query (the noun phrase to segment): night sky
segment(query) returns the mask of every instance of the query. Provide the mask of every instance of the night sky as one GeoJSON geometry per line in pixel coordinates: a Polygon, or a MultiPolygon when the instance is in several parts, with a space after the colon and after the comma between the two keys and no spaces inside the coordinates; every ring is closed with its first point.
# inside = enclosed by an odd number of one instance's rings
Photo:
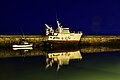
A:
{"type": "Polygon", "coordinates": [[[45,28],[44,24],[46,23],[53,26],[54,29],[56,29],[56,19],[57,19],[61,22],[64,27],[69,27],[71,31],[83,31],[84,34],[120,34],[120,28],[119,30],[120,24],[120,1],[110,0],[0,0],[0,34],[23,34],[21,33],[28,34],[44,34],[45,32],[45,28]]]}

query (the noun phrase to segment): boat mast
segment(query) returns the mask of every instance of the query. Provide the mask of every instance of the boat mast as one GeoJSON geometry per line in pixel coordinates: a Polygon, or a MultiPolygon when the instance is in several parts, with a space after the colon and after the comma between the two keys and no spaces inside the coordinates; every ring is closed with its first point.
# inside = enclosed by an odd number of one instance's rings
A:
{"type": "Polygon", "coordinates": [[[21,29],[22,35],[22,39],[25,39],[25,35],[24,35],[22,27],[20,27],[21,29]]]}
{"type": "Polygon", "coordinates": [[[59,33],[62,33],[62,29],[61,22],[60,24],[58,20],[57,22],[58,30],[59,33]]]}
{"type": "Polygon", "coordinates": [[[46,35],[52,34],[53,36],[54,30],[51,28],[53,27],[48,26],[50,25],[45,24],[46,28],[46,35]]]}

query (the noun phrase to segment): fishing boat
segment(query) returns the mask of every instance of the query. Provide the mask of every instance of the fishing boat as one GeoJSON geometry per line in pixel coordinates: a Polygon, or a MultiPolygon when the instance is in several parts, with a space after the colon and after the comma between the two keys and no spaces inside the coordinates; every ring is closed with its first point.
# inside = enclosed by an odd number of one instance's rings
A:
{"type": "Polygon", "coordinates": [[[32,49],[33,45],[33,44],[26,41],[24,40],[26,39],[22,39],[22,42],[21,40],[19,44],[12,45],[13,49],[13,50],[26,49],[32,49]]]}
{"type": "Polygon", "coordinates": [[[63,28],[63,26],[61,26],[61,22],[60,24],[58,20],[57,23],[58,28],[55,30],[51,29],[53,28],[49,26],[50,25],[45,24],[46,28],[46,36],[44,40],[42,41],[45,41],[53,43],[58,42],[56,43],[67,42],[79,42],[81,38],[81,37],[83,34],[81,31],[77,33],[73,33],[75,32],[71,33],[69,29],[70,28],[63,28]]]}

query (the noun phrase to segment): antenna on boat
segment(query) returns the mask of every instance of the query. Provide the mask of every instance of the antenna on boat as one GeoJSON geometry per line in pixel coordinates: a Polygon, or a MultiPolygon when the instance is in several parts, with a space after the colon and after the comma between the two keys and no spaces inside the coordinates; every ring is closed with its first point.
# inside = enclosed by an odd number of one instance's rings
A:
{"type": "Polygon", "coordinates": [[[23,37],[21,37],[25,39],[25,35],[24,35],[22,27],[20,27],[23,37]]]}
{"type": "Polygon", "coordinates": [[[58,20],[57,11],[56,14],[56,20],[58,28],[62,27],[59,25],[61,25],[58,20]]]}
{"type": "Polygon", "coordinates": [[[60,34],[62,31],[62,27],[60,22],[58,21],[57,12],[56,13],[56,20],[58,28],[57,29],[60,34]]]}

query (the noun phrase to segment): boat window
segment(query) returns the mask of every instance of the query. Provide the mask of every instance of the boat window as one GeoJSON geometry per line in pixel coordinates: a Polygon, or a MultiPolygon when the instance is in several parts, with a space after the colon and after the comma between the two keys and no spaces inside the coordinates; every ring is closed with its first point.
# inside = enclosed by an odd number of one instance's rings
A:
{"type": "Polygon", "coordinates": [[[63,28],[62,33],[70,33],[69,28],[63,28]]]}
{"type": "Polygon", "coordinates": [[[55,37],[52,39],[60,39],[60,37],[55,37]]]}

